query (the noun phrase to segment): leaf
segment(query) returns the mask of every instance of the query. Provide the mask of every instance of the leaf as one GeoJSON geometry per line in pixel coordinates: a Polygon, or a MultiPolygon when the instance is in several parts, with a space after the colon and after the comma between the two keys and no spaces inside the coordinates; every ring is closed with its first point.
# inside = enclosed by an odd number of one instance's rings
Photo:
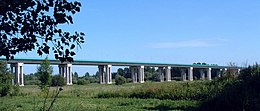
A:
{"type": "Polygon", "coordinates": [[[71,16],[67,16],[67,19],[71,22],[69,23],[73,24],[73,21],[71,16]]]}
{"type": "Polygon", "coordinates": [[[74,49],[75,47],[75,45],[73,43],[70,48],[70,49],[74,49]]]}
{"type": "Polygon", "coordinates": [[[80,7],[76,7],[75,11],[76,10],[78,12],[80,12],[80,7]]]}
{"type": "Polygon", "coordinates": [[[44,54],[42,52],[42,50],[41,52],[38,48],[37,53],[40,55],[44,54]]]}
{"type": "Polygon", "coordinates": [[[76,55],[75,52],[71,52],[70,55],[72,56],[76,55]]]}
{"type": "Polygon", "coordinates": [[[65,51],[66,56],[67,54],[68,56],[70,52],[67,48],[65,51]]]}
{"type": "Polygon", "coordinates": [[[55,59],[58,59],[59,58],[57,53],[56,55],[55,53],[55,59]]]}
{"type": "Polygon", "coordinates": [[[80,32],[80,35],[84,36],[86,35],[82,32],[80,32]]]}

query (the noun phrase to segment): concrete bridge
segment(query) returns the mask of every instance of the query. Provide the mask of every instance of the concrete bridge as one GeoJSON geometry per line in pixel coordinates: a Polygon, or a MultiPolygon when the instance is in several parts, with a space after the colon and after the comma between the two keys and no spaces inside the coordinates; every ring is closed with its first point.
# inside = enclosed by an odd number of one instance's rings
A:
{"type": "MultiPolygon", "coordinates": [[[[99,82],[101,84],[112,84],[112,80],[111,67],[114,66],[126,66],[130,68],[130,69],[132,81],[134,83],[140,82],[138,83],[144,83],[144,68],[147,67],[157,67],[161,82],[166,81],[171,81],[171,68],[176,67],[181,68],[181,77],[183,81],[190,80],[188,81],[193,81],[193,76],[194,78],[193,71],[195,69],[199,69],[200,75],[200,79],[205,79],[205,73],[208,80],[212,80],[211,72],[212,74],[212,69],[216,69],[217,71],[216,77],[220,77],[224,74],[229,70],[237,71],[235,72],[237,73],[241,72],[239,67],[222,66],[203,64],[205,65],[199,64],[194,64],[190,65],[186,64],[177,64],[157,63],[135,62],[126,62],[104,61],[95,61],[79,60],[75,60],[75,61],[71,63],[67,62],[61,63],[60,61],[56,60],[49,60],[51,65],[58,65],[59,70],[59,74],[63,77],[64,77],[67,85],[72,85],[72,66],[75,65],[87,65],[98,66],[98,70],[99,82]]],[[[23,65],[26,64],[39,64],[45,60],[43,59],[16,59],[7,61],[4,59],[0,59],[0,60],[5,61],[9,64],[10,64],[11,71],[15,76],[14,83],[20,85],[20,86],[24,86],[23,70],[24,70],[23,65]]]]}

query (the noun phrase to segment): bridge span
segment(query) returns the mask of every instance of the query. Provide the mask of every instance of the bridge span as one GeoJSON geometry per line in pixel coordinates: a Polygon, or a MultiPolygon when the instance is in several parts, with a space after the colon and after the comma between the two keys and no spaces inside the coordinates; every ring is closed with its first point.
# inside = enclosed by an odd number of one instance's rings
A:
{"type": "MultiPolygon", "coordinates": [[[[112,80],[111,67],[114,66],[126,66],[130,68],[130,69],[132,81],[134,83],[140,82],[138,83],[144,83],[144,68],[147,67],[157,67],[161,82],[166,81],[171,81],[172,74],[171,69],[171,68],[176,67],[181,68],[181,77],[183,81],[190,80],[188,81],[193,81],[193,70],[195,69],[199,69],[200,75],[200,79],[205,79],[205,73],[207,78],[206,79],[210,80],[212,79],[211,74],[213,69],[217,70],[216,75],[216,77],[220,77],[224,75],[228,70],[235,70],[237,74],[238,73],[240,72],[240,68],[238,67],[222,66],[212,65],[204,64],[206,65],[196,64],[180,64],[158,63],[136,62],[127,62],[105,61],[100,61],[78,60],[74,60],[74,62],[64,62],[62,63],[58,60],[49,60],[50,64],[54,65],[58,65],[59,69],[59,74],[63,77],[64,77],[67,85],[72,85],[72,66],[75,65],[87,65],[98,66],[98,70],[99,82],[101,84],[112,84],[112,80]]],[[[26,64],[39,64],[45,60],[43,59],[17,59],[6,61],[6,59],[4,59],[0,58],[0,60],[5,61],[9,64],[10,64],[11,72],[15,75],[14,84],[17,84],[21,86],[24,86],[23,70],[24,70],[23,65],[26,64]]]]}

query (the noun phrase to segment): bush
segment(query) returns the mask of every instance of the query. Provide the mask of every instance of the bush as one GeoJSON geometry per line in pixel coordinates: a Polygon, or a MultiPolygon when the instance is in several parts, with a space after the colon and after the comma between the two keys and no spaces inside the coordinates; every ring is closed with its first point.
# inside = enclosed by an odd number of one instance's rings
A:
{"type": "Polygon", "coordinates": [[[84,79],[79,79],[77,83],[79,85],[85,85],[90,83],[91,82],[84,79]]]}
{"type": "Polygon", "coordinates": [[[121,85],[126,83],[126,78],[118,74],[117,73],[115,80],[115,84],[117,85],[121,85]]]}
{"type": "Polygon", "coordinates": [[[27,80],[27,82],[26,80],[24,84],[27,85],[39,85],[40,83],[40,81],[38,80],[27,80]]]}
{"type": "MultiPolygon", "coordinates": [[[[12,90],[16,87],[12,86],[11,80],[12,82],[13,76],[11,73],[10,75],[9,68],[7,68],[7,63],[2,61],[0,61],[0,95],[1,97],[9,95],[12,95],[12,90]]],[[[15,88],[18,89],[17,91],[19,91],[19,89],[20,88],[15,88]]]]}
{"type": "Polygon", "coordinates": [[[51,82],[51,86],[64,86],[65,85],[65,81],[64,78],[59,75],[55,75],[54,77],[53,75],[51,82]]]}
{"type": "Polygon", "coordinates": [[[254,67],[250,67],[245,69],[241,71],[241,76],[240,74],[238,78],[232,78],[234,79],[227,78],[221,82],[229,83],[225,85],[225,86],[220,92],[220,93],[202,104],[197,110],[204,111],[210,110],[215,111],[236,111],[240,110],[249,111],[259,111],[260,109],[260,67],[257,65],[252,66],[254,67]]]}
{"type": "Polygon", "coordinates": [[[18,96],[18,95],[20,91],[19,86],[17,85],[13,85],[11,90],[10,91],[10,96],[18,96]]]}

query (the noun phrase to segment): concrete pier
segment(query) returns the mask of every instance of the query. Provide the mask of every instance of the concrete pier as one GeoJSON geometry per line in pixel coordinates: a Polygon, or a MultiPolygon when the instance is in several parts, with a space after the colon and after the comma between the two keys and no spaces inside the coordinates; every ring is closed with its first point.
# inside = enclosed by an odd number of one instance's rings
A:
{"type": "Polygon", "coordinates": [[[160,82],[164,82],[164,71],[163,67],[158,67],[158,71],[160,79],[160,82]]]}
{"type": "Polygon", "coordinates": [[[193,67],[189,67],[188,70],[188,79],[189,81],[193,81],[193,67]]]}
{"type": "Polygon", "coordinates": [[[137,77],[138,73],[137,75],[138,70],[137,67],[133,66],[130,67],[131,72],[131,76],[132,80],[133,83],[137,83],[137,77]]]}
{"type": "Polygon", "coordinates": [[[200,78],[201,80],[205,80],[205,74],[204,69],[201,69],[199,70],[200,74],[200,78]]]}
{"type": "Polygon", "coordinates": [[[186,81],[187,79],[186,80],[187,76],[186,69],[181,69],[181,77],[183,81],[186,81]]]}
{"type": "Polygon", "coordinates": [[[12,79],[12,83],[15,84],[19,85],[20,86],[24,86],[24,82],[23,71],[23,63],[14,63],[10,65],[11,69],[11,73],[14,74],[15,77],[13,81],[12,79]]]}
{"type": "Polygon", "coordinates": [[[58,68],[59,66],[59,72],[60,76],[64,77],[64,79],[67,85],[72,85],[72,64],[59,64],[58,68]]]}
{"type": "Polygon", "coordinates": [[[106,65],[106,83],[108,84],[112,84],[112,78],[111,69],[112,65],[106,65]]]}
{"type": "Polygon", "coordinates": [[[169,66],[168,65],[165,69],[166,77],[166,81],[171,81],[171,67],[169,66]]]}
{"type": "Polygon", "coordinates": [[[99,83],[101,84],[105,84],[105,78],[104,69],[104,65],[99,65],[98,67],[98,71],[99,83]]]}
{"type": "Polygon", "coordinates": [[[207,70],[207,79],[210,80],[211,80],[211,76],[212,70],[213,69],[209,68],[207,70]]]}
{"type": "Polygon", "coordinates": [[[144,66],[139,66],[138,69],[139,75],[138,73],[139,77],[139,81],[140,83],[144,83],[144,66]]]}

